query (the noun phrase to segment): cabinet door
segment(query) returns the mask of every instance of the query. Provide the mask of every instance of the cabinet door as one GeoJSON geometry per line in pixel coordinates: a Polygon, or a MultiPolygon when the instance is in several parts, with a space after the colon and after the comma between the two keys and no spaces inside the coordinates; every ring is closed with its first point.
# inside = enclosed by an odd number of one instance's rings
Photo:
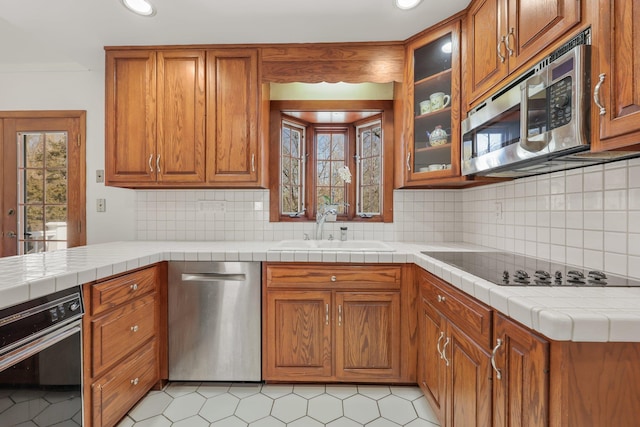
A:
{"type": "Polygon", "coordinates": [[[342,380],[363,378],[374,379],[387,379],[400,378],[400,296],[398,292],[378,292],[374,293],[346,292],[336,292],[337,317],[335,322],[336,334],[335,360],[336,366],[336,376],[342,380]]]}
{"type": "Polygon", "coordinates": [[[404,186],[412,186],[439,183],[460,179],[460,139],[459,128],[460,106],[460,37],[461,26],[460,21],[455,21],[441,28],[430,31],[423,36],[411,42],[407,48],[407,102],[405,112],[408,144],[406,156],[404,186]]]}
{"type": "Polygon", "coordinates": [[[580,22],[581,13],[579,1],[573,0],[508,0],[508,27],[505,32],[507,52],[509,59],[509,68],[511,72],[546,48],[580,22]]]}
{"type": "Polygon", "coordinates": [[[105,179],[107,184],[149,183],[156,181],[155,153],[156,139],[156,52],[149,50],[133,50],[129,51],[108,51],[106,55],[106,106],[105,179]]]}
{"type": "Polygon", "coordinates": [[[464,72],[467,93],[466,103],[470,104],[488,90],[493,87],[508,75],[507,50],[505,44],[508,23],[504,4],[505,0],[478,0],[471,5],[467,16],[467,45],[464,72]]]}
{"type": "Polygon", "coordinates": [[[442,425],[444,425],[445,395],[445,374],[446,376],[445,364],[440,354],[441,348],[445,341],[445,333],[443,319],[424,299],[420,308],[419,331],[418,377],[419,385],[431,406],[435,411],[442,425]]]}
{"type": "Polygon", "coordinates": [[[163,182],[198,183],[205,182],[205,54],[203,50],[173,50],[157,52],[157,115],[158,119],[156,156],[152,163],[157,169],[158,181],[163,182]]]}
{"type": "Polygon", "coordinates": [[[640,29],[640,0],[621,0],[620,1],[600,2],[598,26],[595,31],[593,49],[598,59],[592,73],[592,85],[597,91],[597,97],[604,110],[600,109],[597,105],[592,105],[593,141],[591,150],[596,151],[621,148],[640,142],[640,87],[637,83],[640,78],[640,40],[638,36],[640,29]]]}
{"type": "Polygon", "coordinates": [[[248,49],[207,51],[207,156],[208,162],[207,181],[212,184],[221,183],[240,186],[257,185],[259,175],[257,169],[260,161],[258,149],[257,131],[258,117],[258,76],[257,51],[248,49]]]}
{"type": "Polygon", "coordinates": [[[447,337],[442,347],[445,363],[448,367],[447,380],[446,426],[475,427],[484,427],[491,425],[492,413],[491,401],[492,397],[492,389],[490,359],[489,354],[449,322],[447,337]]]}
{"type": "Polygon", "coordinates": [[[331,334],[332,323],[331,302],[331,291],[268,291],[267,295],[266,336],[266,358],[264,374],[266,380],[292,380],[296,381],[321,379],[332,375],[331,334]]]}
{"type": "Polygon", "coordinates": [[[499,314],[495,317],[494,336],[501,342],[496,344],[493,357],[496,371],[493,376],[494,410],[494,427],[520,426],[540,427],[549,425],[548,412],[549,382],[549,346],[548,342],[499,314]]]}

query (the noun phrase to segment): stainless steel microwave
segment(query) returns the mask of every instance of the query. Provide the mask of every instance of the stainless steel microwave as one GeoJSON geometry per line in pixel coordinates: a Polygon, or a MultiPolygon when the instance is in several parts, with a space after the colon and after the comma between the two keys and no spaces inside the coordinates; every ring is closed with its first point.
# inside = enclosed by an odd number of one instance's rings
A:
{"type": "Polygon", "coordinates": [[[532,68],[471,111],[462,124],[462,138],[461,161],[463,175],[474,175],[515,177],[532,175],[602,162],[587,154],[590,147],[589,137],[590,83],[590,47],[587,43],[565,46],[532,68]]]}

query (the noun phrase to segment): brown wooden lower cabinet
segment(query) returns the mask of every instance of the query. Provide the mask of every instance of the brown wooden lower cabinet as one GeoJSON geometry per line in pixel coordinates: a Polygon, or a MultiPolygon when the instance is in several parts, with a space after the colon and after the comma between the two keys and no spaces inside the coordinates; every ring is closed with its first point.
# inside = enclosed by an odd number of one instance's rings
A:
{"type": "Polygon", "coordinates": [[[112,427],[152,388],[161,386],[161,381],[168,379],[167,352],[166,262],[102,281],[83,285],[86,313],[83,319],[84,375],[85,425],[92,427],[112,427]]]}
{"type": "Polygon", "coordinates": [[[637,427],[640,423],[640,342],[578,342],[549,340],[502,314],[493,310],[420,268],[415,268],[420,298],[418,313],[419,332],[418,347],[418,384],[443,426],[548,427],[637,427]],[[492,339],[489,347],[487,338],[492,339]]]}
{"type": "Polygon", "coordinates": [[[467,297],[454,289],[445,289],[445,283],[423,271],[419,275],[420,294],[421,300],[419,326],[420,342],[418,360],[418,383],[439,419],[442,426],[484,427],[491,425],[491,366],[487,340],[482,344],[471,338],[467,332],[456,325],[468,323],[469,318],[464,320],[457,318],[471,311],[483,320],[480,324],[490,322],[491,314],[487,307],[469,300],[465,306],[460,302],[467,297]],[[456,315],[445,316],[443,311],[456,315]]]}
{"type": "Polygon", "coordinates": [[[413,382],[416,374],[404,360],[409,360],[414,345],[409,335],[409,322],[401,317],[403,298],[411,299],[403,294],[402,274],[403,266],[395,265],[381,266],[335,265],[315,265],[272,263],[265,266],[263,286],[265,290],[263,316],[264,333],[263,348],[263,377],[265,381],[313,382],[413,382]],[[359,267],[363,271],[362,280],[353,274],[359,267]]]}

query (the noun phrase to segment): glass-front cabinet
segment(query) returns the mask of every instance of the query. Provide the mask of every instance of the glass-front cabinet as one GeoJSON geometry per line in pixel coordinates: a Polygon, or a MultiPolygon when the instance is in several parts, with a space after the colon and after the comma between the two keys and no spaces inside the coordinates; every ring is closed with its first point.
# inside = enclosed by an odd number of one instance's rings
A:
{"type": "Polygon", "coordinates": [[[406,140],[404,186],[457,185],[464,183],[464,178],[460,178],[460,21],[456,20],[443,26],[428,30],[418,36],[407,45],[406,113],[406,140]]]}

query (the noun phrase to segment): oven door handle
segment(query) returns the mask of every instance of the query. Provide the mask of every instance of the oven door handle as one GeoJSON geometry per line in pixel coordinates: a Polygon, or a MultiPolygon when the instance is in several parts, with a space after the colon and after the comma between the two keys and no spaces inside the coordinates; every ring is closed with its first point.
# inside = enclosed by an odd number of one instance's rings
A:
{"type": "Polygon", "coordinates": [[[0,372],[36,354],[45,349],[50,347],[76,333],[81,333],[81,320],[78,320],[28,343],[4,355],[0,356],[0,372]]]}

